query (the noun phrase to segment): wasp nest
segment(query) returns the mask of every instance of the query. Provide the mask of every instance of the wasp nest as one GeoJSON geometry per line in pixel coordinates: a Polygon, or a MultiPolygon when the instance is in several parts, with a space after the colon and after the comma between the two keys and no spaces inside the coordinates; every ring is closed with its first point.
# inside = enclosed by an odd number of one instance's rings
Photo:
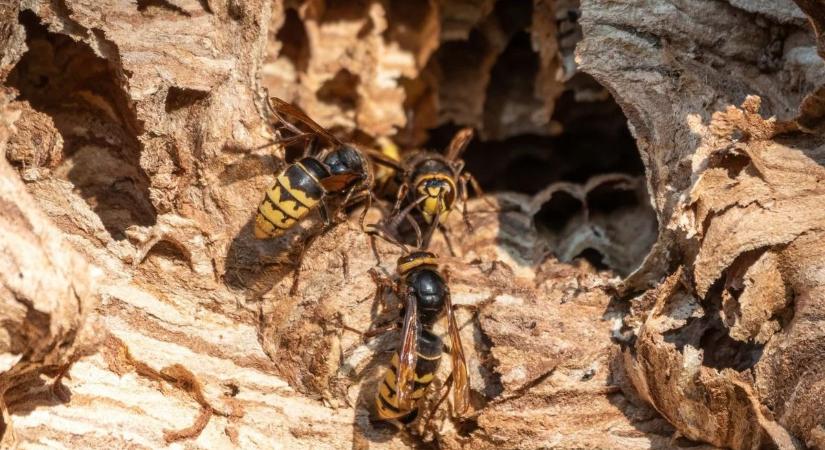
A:
{"type": "MultiPolygon", "coordinates": [[[[452,448],[670,448],[683,446],[825,448],[822,341],[822,276],[823,84],[822,7],[808,0],[652,1],[559,0],[511,1],[139,0],[135,2],[61,1],[0,5],[0,173],[0,301],[2,309],[2,446],[163,448],[177,442],[191,448],[405,448],[412,445],[452,448]],[[358,207],[341,223],[308,242],[322,225],[315,213],[279,239],[255,240],[253,213],[265,190],[296,155],[273,141],[266,92],[298,105],[332,133],[369,146],[389,138],[405,152],[425,146],[441,152],[460,127],[474,127],[476,136],[462,157],[487,194],[469,201],[466,225],[460,204],[435,234],[430,249],[438,254],[448,278],[469,369],[470,409],[457,416],[449,396],[451,366],[446,356],[424,399],[420,418],[402,432],[372,420],[376,388],[400,342],[397,330],[367,337],[368,331],[397,320],[399,301],[392,295],[376,296],[375,274],[393,276],[400,248],[362,233],[358,207]],[[292,275],[302,257],[296,289],[292,275]]],[[[386,192],[367,215],[367,223],[379,221],[394,195],[386,192]]],[[[447,342],[443,320],[433,328],[447,342]]]]}

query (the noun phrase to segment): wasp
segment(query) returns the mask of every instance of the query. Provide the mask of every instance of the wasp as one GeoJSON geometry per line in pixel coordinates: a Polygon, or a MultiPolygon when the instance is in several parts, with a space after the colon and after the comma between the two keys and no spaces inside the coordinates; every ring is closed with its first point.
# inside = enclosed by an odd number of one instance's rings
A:
{"type": "MultiPolygon", "coordinates": [[[[401,165],[377,151],[361,148],[352,143],[345,143],[314,121],[301,109],[276,97],[269,97],[268,104],[271,112],[282,126],[293,135],[275,142],[285,145],[305,140],[304,155],[299,160],[287,166],[276,178],[275,184],[266,191],[257,211],[254,227],[254,236],[259,239],[275,238],[281,236],[307,216],[314,209],[318,209],[326,227],[330,226],[342,209],[364,199],[368,202],[359,219],[363,230],[365,217],[373,198],[371,190],[374,182],[372,162],[388,165],[398,171],[401,165]],[[331,215],[325,201],[332,196],[344,196],[335,212],[331,215]],[[327,147],[319,154],[313,155],[316,140],[324,141],[327,147]],[[310,130],[304,131],[285,118],[289,117],[310,130]]],[[[293,293],[296,287],[293,283],[293,293]]]]}
{"type": "MultiPolygon", "coordinates": [[[[416,250],[405,254],[398,259],[396,268],[397,282],[378,279],[381,296],[384,287],[393,289],[402,303],[401,342],[400,349],[393,356],[390,369],[386,373],[378,389],[375,402],[377,418],[402,426],[410,423],[418,417],[419,405],[434,378],[445,348],[441,338],[433,333],[433,325],[443,313],[447,316],[452,366],[451,379],[455,411],[459,416],[466,411],[469,405],[468,371],[447,280],[439,267],[439,261],[434,253],[416,250]]],[[[367,333],[373,335],[385,330],[378,329],[367,333]]]]}
{"type": "Polygon", "coordinates": [[[454,208],[456,203],[460,199],[463,205],[462,215],[468,230],[472,230],[467,214],[468,185],[472,187],[478,196],[483,196],[483,192],[477,180],[469,173],[463,171],[465,163],[460,157],[474,136],[474,129],[467,127],[457,132],[448,146],[445,154],[424,150],[412,152],[402,162],[403,170],[397,174],[400,181],[392,216],[391,227],[397,226],[413,209],[417,209],[428,226],[423,242],[423,248],[427,248],[433,232],[454,208]],[[410,201],[405,208],[401,209],[405,201],[410,201]]]}

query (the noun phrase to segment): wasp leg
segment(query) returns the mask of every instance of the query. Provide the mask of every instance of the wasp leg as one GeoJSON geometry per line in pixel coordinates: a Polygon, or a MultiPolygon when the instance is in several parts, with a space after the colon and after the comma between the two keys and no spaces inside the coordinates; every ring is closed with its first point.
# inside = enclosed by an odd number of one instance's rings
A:
{"type": "Polygon", "coordinates": [[[404,209],[390,217],[390,220],[387,227],[395,231],[400,224],[401,221],[404,220],[405,216],[411,213],[411,211],[427,199],[427,196],[421,196],[414,201],[407,205],[404,209]]]}
{"type": "Polygon", "coordinates": [[[332,219],[337,223],[347,220],[342,214],[345,208],[366,199],[367,203],[360,215],[359,221],[362,231],[366,232],[365,221],[367,214],[372,205],[373,195],[371,191],[367,189],[356,190],[353,186],[348,191],[343,200],[332,215],[332,219]]]}
{"type": "Polygon", "coordinates": [[[468,207],[468,202],[469,194],[468,196],[467,177],[462,175],[459,180],[459,185],[460,195],[462,203],[462,218],[468,233],[473,233],[474,228],[469,219],[467,207],[468,207]]]}
{"type": "Polygon", "coordinates": [[[375,242],[376,234],[370,231],[366,231],[369,236],[371,249],[376,260],[376,266],[381,266],[382,262],[381,258],[376,246],[375,242]]]}
{"type": "Polygon", "coordinates": [[[362,336],[365,341],[376,336],[381,335],[387,332],[395,330],[400,328],[399,323],[394,322],[389,324],[381,326],[377,328],[374,328],[362,333],[362,336]]]}
{"type": "Polygon", "coordinates": [[[304,148],[302,158],[305,158],[311,155],[315,154],[315,145],[317,141],[316,140],[314,135],[312,135],[309,139],[304,148]]]}
{"type": "Polygon", "coordinates": [[[439,230],[442,234],[451,256],[455,257],[457,254],[454,249],[452,242],[447,229],[442,223],[438,225],[439,230]]]}
{"type": "Polygon", "coordinates": [[[343,316],[339,311],[334,317],[334,323],[340,327],[342,331],[348,331],[358,335],[363,335],[362,331],[346,324],[343,318],[343,316]]]}
{"type": "Polygon", "coordinates": [[[403,182],[399,187],[396,195],[396,199],[391,215],[393,217],[399,213],[403,202],[407,195],[409,190],[409,186],[407,182],[403,182]]]}
{"type": "MultiPolygon", "coordinates": [[[[453,381],[453,376],[452,371],[448,376],[444,384],[443,392],[439,399],[433,406],[430,410],[428,414],[428,418],[425,426],[429,426],[430,423],[434,417],[435,414],[443,403],[447,397],[452,387],[453,381]]],[[[446,353],[449,353],[449,350],[446,350],[446,353]]]]}
{"type": "MultiPolygon", "coordinates": [[[[385,311],[389,310],[389,306],[386,302],[386,294],[393,291],[396,287],[394,282],[388,277],[380,273],[376,269],[372,268],[368,272],[376,285],[376,290],[371,315],[373,318],[379,314],[377,310],[379,306],[385,311]]],[[[393,323],[369,330],[363,334],[364,341],[372,337],[386,332],[399,327],[398,321],[393,323]]]]}
{"type": "Polygon", "coordinates": [[[332,222],[325,202],[326,201],[322,200],[319,202],[319,206],[318,210],[320,215],[323,222],[323,229],[326,230],[332,226],[332,222]]]}
{"type": "MultiPolygon", "coordinates": [[[[385,226],[382,221],[376,224],[371,224],[371,229],[366,231],[370,235],[373,237],[379,237],[383,240],[389,243],[397,246],[401,248],[404,253],[407,253],[408,251],[406,246],[393,236],[388,233],[385,226]]],[[[380,263],[380,258],[375,247],[373,241],[373,249],[375,253],[376,257],[380,263]]]]}
{"type": "Polygon", "coordinates": [[[373,204],[374,194],[370,190],[366,190],[354,198],[352,199],[352,203],[357,203],[355,202],[360,201],[361,197],[365,197],[366,201],[362,211],[359,216],[359,226],[363,232],[367,232],[365,221],[367,215],[373,204]]]}
{"type": "Polygon", "coordinates": [[[314,137],[314,135],[307,133],[303,133],[291,136],[284,138],[280,138],[272,140],[272,145],[280,145],[285,146],[290,145],[303,140],[312,140],[314,137]]]}
{"type": "Polygon", "coordinates": [[[412,217],[409,213],[406,215],[406,219],[413,229],[416,236],[416,247],[421,248],[423,242],[422,233],[420,228],[416,221],[412,217]]]}
{"type": "Polygon", "coordinates": [[[421,229],[418,224],[412,216],[411,210],[416,204],[421,202],[417,202],[410,205],[402,211],[398,212],[394,215],[390,215],[383,221],[382,221],[385,227],[390,230],[396,235],[398,235],[398,228],[401,224],[401,220],[406,220],[414,232],[416,237],[416,241],[415,245],[417,248],[421,248],[423,239],[421,229]]]}
{"type": "Polygon", "coordinates": [[[489,305],[493,303],[499,295],[495,294],[483,300],[482,300],[475,304],[454,304],[453,307],[456,308],[463,308],[471,310],[476,315],[489,305]]]}
{"type": "Polygon", "coordinates": [[[376,291],[375,298],[377,301],[376,303],[380,304],[384,310],[390,309],[386,303],[386,292],[392,292],[395,288],[395,283],[388,277],[378,272],[375,268],[371,268],[368,272],[373,281],[376,285],[376,291]]]}
{"type": "Polygon", "coordinates": [[[347,192],[340,204],[338,205],[330,218],[335,222],[333,223],[340,223],[346,219],[341,215],[345,208],[353,203],[353,195],[356,191],[354,186],[347,190],[347,192]]]}
{"type": "Polygon", "coordinates": [[[466,178],[466,180],[473,189],[475,191],[475,195],[483,200],[487,206],[491,208],[491,212],[500,212],[500,207],[492,203],[489,199],[485,194],[478,181],[473,175],[469,173],[462,174],[462,178],[466,178]]]}

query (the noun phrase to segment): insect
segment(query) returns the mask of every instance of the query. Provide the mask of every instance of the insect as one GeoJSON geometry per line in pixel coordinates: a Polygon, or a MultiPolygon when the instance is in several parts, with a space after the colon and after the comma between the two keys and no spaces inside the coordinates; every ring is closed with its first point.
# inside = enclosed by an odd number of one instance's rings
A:
{"type": "Polygon", "coordinates": [[[463,204],[462,214],[468,230],[473,230],[467,215],[468,184],[472,186],[478,196],[483,196],[483,191],[475,178],[469,173],[463,172],[465,163],[460,157],[474,135],[473,128],[463,128],[453,137],[444,155],[435,152],[422,150],[411,153],[403,162],[404,171],[399,173],[400,182],[392,215],[393,219],[390,223],[391,228],[396,227],[404,217],[408,215],[413,208],[417,209],[429,227],[423,239],[423,247],[427,248],[433,232],[453,209],[459,197],[463,204]],[[402,210],[403,201],[409,201],[408,205],[402,210]]]}
{"type": "MultiPolygon", "coordinates": [[[[466,411],[469,405],[468,371],[446,278],[440,270],[437,255],[426,251],[412,251],[399,258],[396,271],[399,280],[394,284],[388,280],[378,280],[381,295],[383,288],[393,288],[402,303],[401,344],[399,351],[393,355],[391,368],[386,373],[379,387],[375,401],[377,416],[380,420],[393,422],[400,426],[410,423],[418,416],[419,404],[434,377],[444,350],[443,342],[433,331],[433,325],[443,312],[447,314],[452,364],[451,376],[455,411],[460,415],[466,411]]],[[[378,329],[367,334],[372,335],[385,330],[378,329]]]]}
{"type": "Polygon", "coordinates": [[[286,144],[303,140],[307,141],[303,157],[298,161],[289,165],[276,178],[276,183],[266,192],[257,212],[254,233],[256,238],[263,239],[277,237],[282,235],[317,207],[325,223],[329,224],[331,220],[325,201],[329,195],[344,194],[344,199],[338,209],[363,199],[371,200],[370,190],[373,182],[370,160],[364,155],[368,152],[373,159],[399,168],[397,163],[374,151],[362,149],[352,144],[341,141],[306,115],[301,109],[275,97],[270,97],[270,108],[273,115],[294,135],[277,142],[286,144]],[[319,138],[326,141],[331,147],[317,156],[311,155],[314,141],[319,138]],[[290,116],[309,128],[310,132],[304,132],[283,117],[290,116]]]}
{"type": "MultiPolygon", "coordinates": [[[[376,151],[361,148],[351,143],[344,143],[310,118],[299,108],[275,97],[269,97],[269,109],[281,125],[293,135],[275,142],[286,145],[301,141],[305,141],[304,154],[301,159],[287,166],[276,178],[275,184],[266,191],[257,211],[254,227],[254,236],[259,239],[275,238],[281,236],[303,219],[314,209],[318,209],[326,228],[330,226],[342,209],[359,201],[366,200],[367,204],[359,218],[363,230],[364,219],[372,201],[373,170],[372,162],[389,165],[399,171],[400,165],[376,151]],[[326,203],[329,197],[344,195],[336,210],[331,215],[326,203]],[[316,156],[314,150],[316,140],[326,141],[326,149],[316,156]],[[310,130],[305,132],[284,117],[289,116],[310,130]]],[[[293,282],[293,292],[298,284],[293,282]]]]}

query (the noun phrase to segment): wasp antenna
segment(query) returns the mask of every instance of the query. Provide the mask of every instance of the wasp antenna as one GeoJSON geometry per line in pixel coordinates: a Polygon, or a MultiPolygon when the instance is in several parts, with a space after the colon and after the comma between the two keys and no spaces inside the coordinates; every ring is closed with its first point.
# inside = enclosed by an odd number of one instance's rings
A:
{"type": "Polygon", "coordinates": [[[416,248],[421,248],[422,244],[422,234],[420,228],[416,222],[411,216],[410,214],[407,214],[406,217],[409,223],[413,229],[415,233],[416,237],[416,248]]]}
{"type": "Polygon", "coordinates": [[[410,214],[413,208],[414,208],[427,199],[426,195],[418,198],[413,202],[408,205],[402,210],[398,212],[395,216],[390,218],[391,219],[390,224],[392,227],[394,229],[398,227],[403,219],[410,214]]]}

